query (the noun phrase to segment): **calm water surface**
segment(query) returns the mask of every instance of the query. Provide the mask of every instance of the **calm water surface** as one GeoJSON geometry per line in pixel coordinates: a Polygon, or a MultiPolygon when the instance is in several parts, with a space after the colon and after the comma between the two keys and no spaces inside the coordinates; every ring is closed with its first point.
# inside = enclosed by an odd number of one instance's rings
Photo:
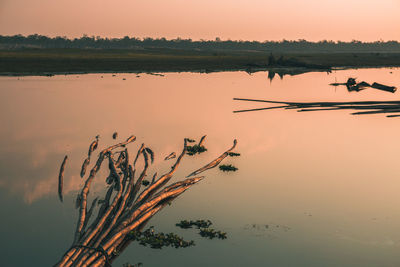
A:
{"type": "MultiPolygon", "coordinates": [[[[364,69],[337,71],[331,74],[312,73],[268,81],[266,73],[247,74],[242,72],[203,74],[171,73],[164,77],[132,74],[99,74],[44,77],[0,77],[0,210],[2,214],[0,225],[2,266],[52,266],[71,244],[77,215],[73,202],[83,181],[78,174],[89,144],[98,133],[101,137],[100,142],[104,146],[112,143],[111,133],[118,131],[120,140],[134,133],[139,140],[130,146],[132,153],[143,141],[156,152],[155,169],[167,171],[169,166],[161,160],[172,151],[180,152],[184,137],[198,138],[206,133],[208,152],[194,158],[185,157],[175,181],[218,155],[232,144],[234,138],[238,139],[238,150],[243,156],[226,160],[240,168],[235,174],[225,174],[216,169],[209,171],[206,180],[191,189],[153,218],[150,224],[160,231],[175,232],[195,241],[197,246],[191,248],[154,250],[132,244],[113,265],[142,262],[148,266],[400,266],[400,118],[387,118],[383,115],[351,116],[349,111],[328,111],[301,113],[291,110],[273,110],[234,114],[233,110],[262,107],[260,103],[233,102],[232,97],[293,101],[328,101],[399,100],[398,95],[372,89],[350,94],[344,87],[333,88],[329,83],[355,77],[362,80],[400,86],[400,69],[364,69]],[[228,232],[228,240],[204,240],[193,230],[181,230],[174,226],[180,219],[211,219],[214,223],[214,228],[228,232]],[[65,203],[59,203],[56,193],[59,166],[66,153],[70,158],[65,175],[65,203]]],[[[100,193],[104,185],[104,179],[97,179],[90,196],[100,193]]]]}

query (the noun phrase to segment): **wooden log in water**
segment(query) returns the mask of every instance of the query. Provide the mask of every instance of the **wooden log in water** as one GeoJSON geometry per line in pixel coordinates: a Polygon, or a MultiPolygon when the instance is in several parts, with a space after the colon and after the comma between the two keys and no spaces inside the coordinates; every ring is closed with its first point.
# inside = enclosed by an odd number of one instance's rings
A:
{"type": "Polygon", "coordinates": [[[370,86],[373,88],[385,91],[394,93],[397,89],[397,88],[393,86],[389,86],[381,84],[375,82],[370,86]]]}

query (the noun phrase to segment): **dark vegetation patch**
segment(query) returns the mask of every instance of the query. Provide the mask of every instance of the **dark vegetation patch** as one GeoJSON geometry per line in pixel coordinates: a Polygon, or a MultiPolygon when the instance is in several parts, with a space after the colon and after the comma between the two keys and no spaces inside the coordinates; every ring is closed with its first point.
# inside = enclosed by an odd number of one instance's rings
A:
{"type": "Polygon", "coordinates": [[[130,233],[130,238],[139,242],[140,245],[156,249],[161,249],[164,247],[185,248],[195,245],[194,241],[186,241],[181,237],[172,232],[167,234],[163,233],[155,233],[153,227],[151,227],[143,232],[134,231],[130,233]]]}
{"type": "Polygon", "coordinates": [[[238,170],[239,169],[231,164],[227,165],[220,165],[219,168],[221,171],[226,172],[233,172],[238,170]]]}
{"type": "Polygon", "coordinates": [[[206,151],[207,151],[207,147],[206,149],[205,147],[201,145],[196,144],[192,146],[187,146],[187,154],[191,156],[195,155],[196,154],[200,154],[206,151]]]}
{"type": "Polygon", "coordinates": [[[197,221],[191,220],[183,220],[176,224],[176,226],[181,228],[184,229],[192,228],[194,226],[198,228],[207,228],[212,225],[212,222],[209,220],[195,220],[197,221]]]}
{"type": "Polygon", "coordinates": [[[217,232],[215,229],[209,228],[201,228],[199,234],[203,237],[211,239],[217,238],[220,239],[226,239],[227,237],[227,233],[218,230],[217,232]]]}
{"type": "Polygon", "coordinates": [[[236,157],[242,155],[240,153],[230,152],[229,151],[228,156],[232,157],[236,157]]]}

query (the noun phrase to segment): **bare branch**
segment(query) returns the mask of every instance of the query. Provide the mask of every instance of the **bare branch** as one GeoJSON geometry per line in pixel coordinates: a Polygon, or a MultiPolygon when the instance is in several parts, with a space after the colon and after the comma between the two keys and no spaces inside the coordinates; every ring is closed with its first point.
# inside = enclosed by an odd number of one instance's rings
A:
{"type": "Polygon", "coordinates": [[[228,156],[229,152],[230,152],[236,147],[237,141],[235,138],[233,146],[216,159],[212,161],[206,165],[199,169],[193,172],[186,177],[190,177],[196,175],[197,175],[209,169],[216,167],[222,160],[228,156]]]}

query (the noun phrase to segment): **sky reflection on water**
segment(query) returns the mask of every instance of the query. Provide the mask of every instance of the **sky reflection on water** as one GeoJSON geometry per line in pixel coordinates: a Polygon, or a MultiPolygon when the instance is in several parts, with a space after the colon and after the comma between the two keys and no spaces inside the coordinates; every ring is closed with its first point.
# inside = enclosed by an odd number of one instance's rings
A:
{"type": "MultiPolygon", "coordinates": [[[[249,75],[243,72],[202,74],[190,73],[169,73],[164,77],[128,74],[98,74],[43,77],[0,77],[1,121],[3,126],[0,130],[0,206],[5,216],[1,223],[0,233],[3,237],[0,246],[6,266],[47,266],[56,262],[71,243],[77,212],[73,207],[75,196],[83,181],[79,176],[79,170],[90,143],[97,134],[101,135],[100,146],[112,144],[112,132],[118,131],[120,140],[134,133],[138,138],[137,143],[129,147],[133,152],[143,141],[156,152],[155,168],[167,170],[169,165],[161,160],[172,151],[180,151],[184,136],[199,139],[202,134],[207,134],[207,152],[197,157],[198,162],[187,157],[176,177],[182,177],[228,148],[235,137],[239,141],[237,150],[243,156],[227,160],[239,168],[238,172],[230,174],[223,173],[216,169],[207,173],[207,179],[184,194],[172,205],[156,216],[152,222],[159,231],[178,232],[188,239],[194,238],[197,244],[194,248],[154,250],[131,245],[115,264],[144,262],[146,266],[188,266],[188,261],[193,266],[399,266],[400,227],[399,188],[400,166],[398,157],[400,120],[379,115],[353,117],[346,111],[300,113],[290,110],[274,110],[234,115],[233,110],[248,108],[248,104],[232,101],[233,97],[294,101],[333,101],[398,100],[398,95],[371,89],[350,93],[344,88],[333,88],[327,84],[337,81],[345,81],[348,77],[400,86],[400,69],[362,69],[337,71],[332,73],[311,73],[269,81],[265,72],[249,75]],[[217,228],[228,232],[228,240],[212,241],[200,239],[196,233],[178,229],[175,225],[180,219],[211,219],[217,228]],[[57,199],[57,177],[60,164],[66,153],[70,159],[65,172],[65,199],[62,205],[57,199]],[[261,225],[275,226],[264,230],[261,225]]],[[[103,188],[105,182],[98,178],[93,189],[94,194],[103,188]]]]}

